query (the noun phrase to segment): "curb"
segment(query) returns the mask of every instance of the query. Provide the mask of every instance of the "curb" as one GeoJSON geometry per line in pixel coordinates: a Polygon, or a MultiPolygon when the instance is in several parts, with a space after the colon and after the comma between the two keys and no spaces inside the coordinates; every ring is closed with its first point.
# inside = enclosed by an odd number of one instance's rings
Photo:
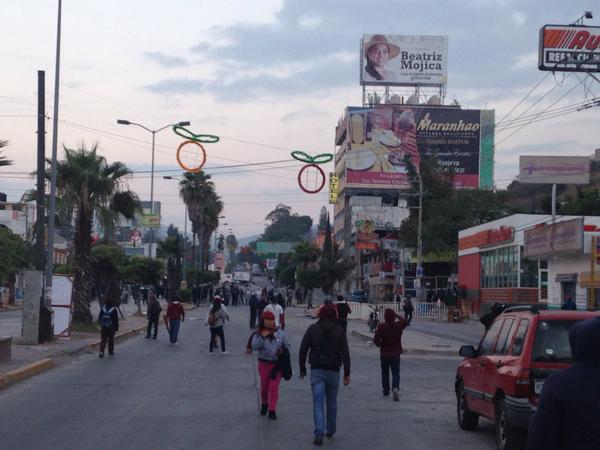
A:
{"type": "Polygon", "coordinates": [[[53,359],[45,358],[17,369],[0,376],[0,389],[1,389],[45,371],[54,367],[53,359]]]}
{"type": "MultiPolygon", "coordinates": [[[[414,355],[426,355],[449,356],[458,356],[458,351],[453,350],[439,349],[441,350],[434,349],[412,348],[403,346],[403,354],[414,355]]],[[[370,334],[356,330],[352,330],[352,335],[355,336],[364,341],[372,342],[373,338],[370,334]]]]}
{"type": "MultiPolygon", "coordinates": [[[[85,352],[94,350],[99,347],[101,341],[97,340],[78,349],[48,358],[42,359],[19,368],[0,376],[0,390],[18,382],[27,379],[52,368],[55,366],[54,359],[65,355],[70,356],[85,352]]],[[[137,334],[146,329],[146,324],[134,328],[115,335],[115,341],[119,341],[137,334]]]]}

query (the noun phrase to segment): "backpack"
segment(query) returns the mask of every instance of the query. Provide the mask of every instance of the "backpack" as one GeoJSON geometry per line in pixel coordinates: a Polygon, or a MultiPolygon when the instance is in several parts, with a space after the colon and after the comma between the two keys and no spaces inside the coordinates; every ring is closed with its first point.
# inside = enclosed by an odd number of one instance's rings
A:
{"type": "Polygon", "coordinates": [[[209,326],[212,327],[216,325],[218,321],[218,313],[214,313],[213,311],[210,311],[208,316],[208,320],[207,321],[209,326]]]}
{"type": "Polygon", "coordinates": [[[113,322],[111,317],[111,313],[116,309],[113,307],[108,310],[107,310],[103,306],[102,312],[102,316],[100,321],[102,329],[103,328],[112,328],[113,326],[113,322]]]}

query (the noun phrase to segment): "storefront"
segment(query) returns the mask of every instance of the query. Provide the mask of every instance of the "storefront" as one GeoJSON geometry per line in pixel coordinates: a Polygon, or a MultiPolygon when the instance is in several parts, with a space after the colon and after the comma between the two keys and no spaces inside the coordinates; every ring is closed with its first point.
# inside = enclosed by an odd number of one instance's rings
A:
{"type": "MultiPolygon", "coordinates": [[[[513,304],[526,303],[548,303],[549,307],[559,308],[569,295],[576,302],[579,308],[586,309],[588,293],[585,288],[585,271],[587,270],[589,280],[591,239],[600,223],[600,217],[560,216],[557,222],[579,219],[581,226],[581,245],[576,245],[577,235],[567,236],[566,231],[561,234],[560,228],[547,230],[552,218],[548,215],[516,214],[459,232],[459,254],[458,261],[459,285],[463,288],[472,312],[478,313],[482,305],[500,302],[513,304]],[[540,247],[538,253],[532,251],[536,245],[543,245],[540,234],[534,235],[531,230],[545,230],[549,240],[546,244],[550,251],[540,247]],[[525,245],[526,232],[535,238],[529,246],[525,245]],[[556,244],[562,240],[563,247],[556,244]]],[[[600,288],[600,271],[597,284],[600,288]]]]}

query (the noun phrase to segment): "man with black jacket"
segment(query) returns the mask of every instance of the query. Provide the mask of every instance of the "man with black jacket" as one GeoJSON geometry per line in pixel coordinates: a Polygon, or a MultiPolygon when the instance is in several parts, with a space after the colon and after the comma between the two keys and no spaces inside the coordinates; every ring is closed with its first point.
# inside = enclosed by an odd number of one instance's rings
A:
{"type": "Polygon", "coordinates": [[[147,316],[148,321],[146,339],[150,339],[152,333],[152,339],[157,339],[157,333],[159,320],[162,309],[160,304],[156,297],[156,295],[153,288],[151,288],[148,298],[147,316]]]}
{"type": "Polygon", "coordinates": [[[569,340],[574,361],[573,365],[552,375],[545,381],[541,394],[538,408],[531,421],[528,438],[528,450],[600,450],[600,429],[598,425],[598,410],[600,403],[600,391],[599,387],[600,371],[600,316],[574,324],[569,330],[569,340]]]}
{"type": "Polygon", "coordinates": [[[336,322],[337,312],[334,305],[324,305],[319,311],[319,321],[308,328],[303,338],[299,352],[300,377],[306,376],[306,362],[307,354],[311,368],[311,384],[313,399],[313,410],[315,445],[322,445],[324,436],[331,438],[336,433],[337,397],[339,383],[339,370],[343,363],[344,369],[343,385],[350,384],[350,357],[346,335],[342,327],[336,322]]]}
{"type": "Polygon", "coordinates": [[[108,351],[109,357],[112,357],[114,353],[114,337],[117,330],[118,332],[119,319],[116,307],[113,306],[114,302],[110,299],[107,299],[101,308],[99,313],[98,320],[101,326],[101,339],[99,357],[103,359],[106,345],[108,342],[108,351]]]}

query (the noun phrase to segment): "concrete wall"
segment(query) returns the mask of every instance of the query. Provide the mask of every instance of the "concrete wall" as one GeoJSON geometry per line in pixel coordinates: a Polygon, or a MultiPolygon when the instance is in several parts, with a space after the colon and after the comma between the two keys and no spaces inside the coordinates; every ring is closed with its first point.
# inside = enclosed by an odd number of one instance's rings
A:
{"type": "MultiPolygon", "coordinates": [[[[571,257],[560,257],[548,260],[548,308],[560,308],[562,304],[562,290],[561,283],[555,281],[558,274],[569,274],[578,273],[589,271],[590,265],[590,255],[582,255],[571,257]]],[[[577,309],[585,310],[587,305],[587,289],[581,288],[578,281],[576,288],[576,298],[572,299],[577,303],[577,309]]]]}

